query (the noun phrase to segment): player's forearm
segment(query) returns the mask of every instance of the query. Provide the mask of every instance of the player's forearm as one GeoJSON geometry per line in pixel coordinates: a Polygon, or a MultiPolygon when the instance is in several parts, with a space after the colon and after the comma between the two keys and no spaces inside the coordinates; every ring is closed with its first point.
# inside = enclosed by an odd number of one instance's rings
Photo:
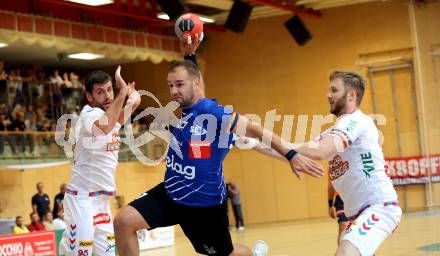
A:
{"type": "Polygon", "coordinates": [[[282,155],[271,148],[269,148],[261,143],[260,143],[253,148],[253,149],[258,152],[267,156],[274,158],[278,160],[287,161],[287,159],[282,155]]]}
{"type": "Polygon", "coordinates": [[[305,144],[298,148],[296,150],[303,155],[315,160],[326,160],[330,159],[338,153],[338,148],[340,148],[340,141],[331,136],[326,136],[321,141],[317,142],[313,141],[305,143],[305,144]]]}
{"type": "Polygon", "coordinates": [[[268,130],[264,128],[260,125],[253,122],[245,119],[240,116],[239,123],[241,118],[245,123],[246,121],[246,127],[245,136],[248,137],[255,138],[261,141],[265,145],[273,149],[282,156],[285,156],[289,149],[283,145],[282,140],[279,136],[268,130]],[[264,140],[269,140],[270,141],[266,141],[264,140]]]}
{"type": "Polygon", "coordinates": [[[314,160],[325,160],[326,158],[326,157],[321,150],[317,146],[316,148],[309,145],[311,144],[307,143],[302,146],[296,149],[297,152],[301,153],[301,154],[310,158],[314,160]]]}
{"type": "Polygon", "coordinates": [[[121,109],[123,106],[127,93],[128,89],[129,88],[125,87],[120,90],[118,94],[110,106],[105,113],[95,124],[96,126],[106,134],[109,134],[113,129],[118,121],[121,109]]]}
{"type": "Polygon", "coordinates": [[[287,160],[286,158],[271,148],[263,144],[258,140],[257,139],[240,136],[238,140],[236,141],[235,146],[239,148],[242,143],[246,146],[246,148],[250,147],[251,148],[257,152],[270,157],[274,158],[278,160],[287,160]]]}

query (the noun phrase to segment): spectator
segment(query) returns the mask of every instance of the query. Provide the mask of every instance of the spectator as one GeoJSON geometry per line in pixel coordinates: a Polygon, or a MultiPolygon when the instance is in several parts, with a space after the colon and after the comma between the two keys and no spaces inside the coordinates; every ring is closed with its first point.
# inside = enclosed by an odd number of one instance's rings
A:
{"type": "Polygon", "coordinates": [[[70,80],[74,89],[75,88],[83,89],[83,86],[80,81],[78,76],[73,72],[71,72],[70,75],[70,80]]]}
{"type": "MultiPolygon", "coordinates": [[[[16,155],[16,136],[18,135],[10,133],[6,137],[12,153],[14,155],[16,155]]],[[[7,131],[10,132],[15,132],[16,128],[15,130],[14,122],[8,117],[5,122],[7,131]]]]}
{"type": "Polygon", "coordinates": [[[45,226],[46,230],[55,230],[55,227],[53,221],[53,216],[51,212],[48,212],[44,215],[43,224],[45,226]]]}
{"type": "Polygon", "coordinates": [[[26,135],[27,139],[27,141],[29,144],[30,149],[30,153],[33,155],[35,155],[37,154],[35,146],[37,136],[35,132],[37,131],[37,117],[36,113],[31,113],[31,115],[29,119],[25,119],[26,132],[28,132],[30,133],[26,135]]]}
{"type": "Polygon", "coordinates": [[[132,127],[132,132],[134,136],[138,136],[140,132],[140,125],[138,120],[137,120],[133,122],[132,127]]]}
{"type": "Polygon", "coordinates": [[[28,225],[28,229],[31,233],[32,232],[38,231],[45,230],[47,229],[45,227],[40,221],[39,215],[35,212],[33,212],[30,214],[31,224],[28,225]]]}
{"type": "Polygon", "coordinates": [[[4,69],[4,62],[0,61],[0,103],[5,104],[7,104],[8,99],[7,96],[7,82],[8,76],[4,69]]]}
{"type": "Polygon", "coordinates": [[[16,224],[12,229],[12,233],[15,234],[23,234],[28,233],[30,232],[26,226],[24,225],[23,224],[23,220],[22,216],[17,216],[16,219],[16,224]]]}
{"type": "Polygon", "coordinates": [[[50,212],[50,200],[48,195],[43,192],[44,186],[42,182],[38,182],[36,186],[37,188],[38,193],[33,196],[32,199],[32,206],[33,212],[37,212],[40,217],[41,215],[40,219],[43,219],[43,216],[48,212],[50,212]]]}
{"type": "Polygon", "coordinates": [[[64,72],[63,75],[63,83],[66,88],[72,88],[72,86],[73,86],[71,81],[69,81],[69,76],[67,72],[64,72]]]}
{"type": "MultiPolygon", "coordinates": [[[[39,107],[36,112],[37,112],[37,121],[40,125],[39,126],[40,130],[42,127],[44,122],[45,123],[47,120],[46,115],[47,107],[43,106],[44,107],[39,107]]],[[[37,127],[38,129],[38,124],[37,127]]]]}
{"type": "Polygon", "coordinates": [[[7,118],[8,118],[10,114],[9,107],[8,108],[7,104],[1,104],[0,107],[0,113],[5,115],[6,117],[7,118]]]}
{"type": "Polygon", "coordinates": [[[16,69],[16,74],[13,78],[15,82],[15,98],[14,102],[12,106],[14,106],[23,100],[23,80],[21,75],[21,71],[20,69],[16,69]]]}
{"type": "Polygon", "coordinates": [[[17,134],[15,135],[17,139],[17,143],[20,147],[22,155],[26,153],[26,142],[25,137],[26,135],[22,133],[25,131],[26,126],[25,125],[24,118],[24,114],[21,110],[20,112],[17,112],[16,117],[12,123],[13,128],[15,132],[20,132],[20,134],[17,134]]]}
{"type": "Polygon", "coordinates": [[[55,230],[65,230],[67,226],[65,222],[64,221],[64,212],[62,208],[57,214],[57,218],[56,218],[53,220],[53,224],[55,228],[55,230]]]}
{"type": "Polygon", "coordinates": [[[34,83],[36,75],[35,73],[35,69],[32,65],[27,67],[23,67],[22,70],[23,91],[23,95],[22,99],[24,100],[24,106],[28,106],[28,105],[32,104],[32,84],[34,83]]]}
{"type": "Polygon", "coordinates": [[[58,70],[54,70],[54,72],[52,76],[50,78],[50,84],[55,84],[59,86],[61,86],[63,84],[63,80],[59,74],[58,70]]]}
{"type": "Polygon", "coordinates": [[[54,199],[53,216],[57,216],[58,212],[63,209],[63,202],[65,193],[67,189],[65,183],[64,183],[60,185],[60,192],[56,195],[54,199]]]}
{"type": "Polygon", "coordinates": [[[58,84],[54,84],[53,87],[53,93],[52,97],[53,101],[54,117],[53,117],[56,121],[63,113],[64,99],[62,93],[58,84]]]}
{"type": "Polygon", "coordinates": [[[16,94],[17,84],[16,79],[16,75],[15,70],[12,70],[9,75],[7,82],[7,92],[8,104],[11,109],[14,106],[16,94]]]}
{"type": "Polygon", "coordinates": [[[39,124],[41,124],[40,129],[41,132],[45,132],[44,134],[39,137],[41,137],[43,146],[41,148],[41,150],[40,150],[43,155],[47,155],[49,152],[49,147],[53,138],[51,138],[50,133],[50,125],[49,120],[45,119],[39,124]]]}
{"type": "Polygon", "coordinates": [[[44,72],[40,70],[37,73],[36,81],[34,83],[32,87],[32,90],[33,102],[38,106],[42,104],[43,104],[44,89],[46,81],[45,74],[44,72]]]}
{"type": "Polygon", "coordinates": [[[24,109],[22,105],[18,103],[16,104],[15,104],[12,110],[11,114],[14,118],[15,120],[15,116],[16,118],[18,112],[24,112],[24,109]]]}
{"type": "Polygon", "coordinates": [[[232,206],[236,225],[236,228],[240,231],[244,230],[244,221],[241,206],[240,191],[238,185],[232,182],[227,183],[228,191],[228,195],[231,201],[232,206]]]}
{"type": "Polygon", "coordinates": [[[30,120],[32,115],[33,115],[35,111],[33,105],[31,104],[32,105],[28,105],[25,111],[25,120],[30,120]]]}

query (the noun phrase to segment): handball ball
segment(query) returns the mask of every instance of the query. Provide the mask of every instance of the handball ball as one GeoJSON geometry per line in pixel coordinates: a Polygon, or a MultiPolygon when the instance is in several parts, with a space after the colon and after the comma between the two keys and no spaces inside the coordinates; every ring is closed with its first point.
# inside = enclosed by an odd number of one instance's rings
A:
{"type": "Polygon", "coordinates": [[[195,41],[195,35],[199,33],[199,41],[202,41],[203,37],[203,23],[197,15],[190,13],[188,13],[181,16],[176,20],[174,28],[176,34],[179,39],[184,42],[188,44],[193,44],[191,43],[195,41]]]}

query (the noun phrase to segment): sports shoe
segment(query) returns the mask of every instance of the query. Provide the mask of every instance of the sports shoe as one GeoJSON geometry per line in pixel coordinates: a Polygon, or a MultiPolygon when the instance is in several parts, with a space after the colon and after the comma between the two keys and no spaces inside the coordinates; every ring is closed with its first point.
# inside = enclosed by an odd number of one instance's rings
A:
{"type": "Polygon", "coordinates": [[[268,252],[269,246],[267,242],[263,240],[257,240],[254,246],[252,252],[253,250],[253,256],[267,256],[268,254],[268,252]]]}
{"type": "Polygon", "coordinates": [[[245,230],[245,227],[243,226],[239,226],[241,227],[237,227],[239,228],[236,230],[241,231],[245,230]]]}

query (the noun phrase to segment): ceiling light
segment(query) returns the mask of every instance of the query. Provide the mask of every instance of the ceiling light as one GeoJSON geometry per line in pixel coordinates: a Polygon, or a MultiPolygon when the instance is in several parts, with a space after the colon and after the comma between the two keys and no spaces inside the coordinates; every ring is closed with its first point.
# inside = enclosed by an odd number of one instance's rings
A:
{"type": "Polygon", "coordinates": [[[169,20],[170,19],[168,15],[164,13],[160,13],[156,16],[160,19],[169,20]]]}
{"type": "Polygon", "coordinates": [[[109,4],[113,4],[114,2],[114,0],[65,0],[67,1],[81,4],[93,6],[97,6],[109,4]]]}
{"type": "MultiPolygon", "coordinates": [[[[202,22],[207,23],[214,23],[215,21],[214,19],[197,15],[200,19],[202,22]]],[[[168,15],[164,13],[160,13],[156,16],[160,19],[168,20],[170,19],[168,15]]]]}
{"type": "Polygon", "coordinates": [[[75,59],[88,60],[92,60],[106,57],[104,55],[88,53],[77,53],[75,54],[70,54],[69,53],[68,58],[75,59]]]}
{"type": "Polygon", "coordinates": [[[214,19],[206,17],[200,16],[199,15],[200,20],[205,23],[214,23],[215,21],[214,19]]]}

